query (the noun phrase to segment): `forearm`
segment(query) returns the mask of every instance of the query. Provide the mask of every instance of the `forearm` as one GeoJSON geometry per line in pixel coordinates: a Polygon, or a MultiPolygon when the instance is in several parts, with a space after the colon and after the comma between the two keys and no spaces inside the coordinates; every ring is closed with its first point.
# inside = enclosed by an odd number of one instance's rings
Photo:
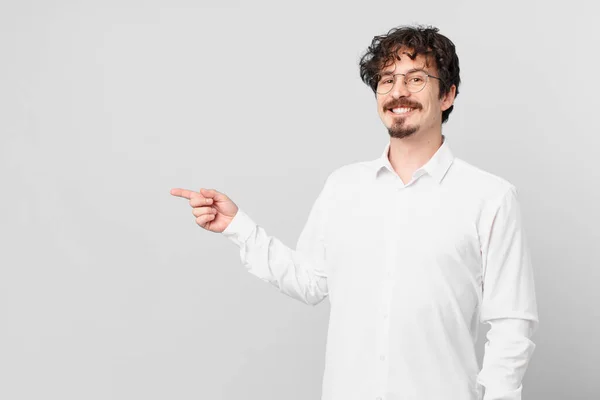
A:
{"type": "Polygon", "coordinates": [[[239,210],[237,215],[223,234],[239,246],[241,261],[250,273],[278,288],[282,293],[306,303],[314,305],[322,301],[328,295],[322,255],[312,253],[308,251],[293,250],[276,238],[268,235],[266,231],[251,220],[243,211],[239,210]]]}

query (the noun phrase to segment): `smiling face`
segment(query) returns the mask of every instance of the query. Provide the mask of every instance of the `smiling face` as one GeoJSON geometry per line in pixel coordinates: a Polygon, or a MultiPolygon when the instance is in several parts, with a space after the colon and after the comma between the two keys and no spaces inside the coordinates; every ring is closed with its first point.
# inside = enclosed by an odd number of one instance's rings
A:
{"type": "MultiPolygon", "coordinates": [[[[455,86],[451,87],[447,94],[440,99],[439,95],[440,83],[437,78],[429,78],[424,88],[416,93],[409,92],[402,75],[398,75],[391,91],[386,94],[377,94],[377,104],[379,116],[386,127],[391,137],[402,139],[412,135],[428,135],[441,133],[442,112],[452,105],[455,94],[455,86]]],[[[404,74],[414,71],[422,71],[430,75],[437,76],[437,71],[433,62],[428,65],[425,56],[420,54],[413,60],[408,56],[407,52],[399,51],[400,59],[382,69],[381,75],[390,74],[404,74]]]]}

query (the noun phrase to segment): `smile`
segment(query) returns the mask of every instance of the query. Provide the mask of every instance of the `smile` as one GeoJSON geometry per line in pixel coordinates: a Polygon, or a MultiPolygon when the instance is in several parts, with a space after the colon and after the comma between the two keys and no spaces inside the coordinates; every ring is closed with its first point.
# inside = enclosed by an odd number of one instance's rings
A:
{"type": "Polygon", "coordinates": [[[402,108],[396,108],[390,109],[391,112],[397,115],[400,115],[408,113],[414,110],[414,108],[400,107],[402,108]]]}

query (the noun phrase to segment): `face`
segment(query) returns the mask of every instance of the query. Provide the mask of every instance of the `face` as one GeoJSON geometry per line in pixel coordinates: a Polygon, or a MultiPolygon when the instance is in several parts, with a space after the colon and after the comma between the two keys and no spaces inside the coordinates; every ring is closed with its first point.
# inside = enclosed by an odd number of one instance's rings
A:
{"type": "MultiPolygon", "coordinates": [[[[398,138],[403,138],[413,135],[423,135],[437,132],[441,132],[441,124],[442,112],[450,107],[454,99],[455,86],[440,100],[439,95],[440,82],[434,78],[429,78],[425,87],[418,93],[409,92],[403,80],[403,76],[398,75],[391,91],[385,95],[377,94],[377,104],[379,116],[386,127],[391,137],[398,138]]],[[[413,61],[408,55],[399,51],[400,59],[384,68],[381,73],[389,73],[393,74],[404,73],[414,70],[421,70],[433,76],[438,76],[436,68],[432,65],[428,67],[424,55],[418,55],[413,61]]]]}

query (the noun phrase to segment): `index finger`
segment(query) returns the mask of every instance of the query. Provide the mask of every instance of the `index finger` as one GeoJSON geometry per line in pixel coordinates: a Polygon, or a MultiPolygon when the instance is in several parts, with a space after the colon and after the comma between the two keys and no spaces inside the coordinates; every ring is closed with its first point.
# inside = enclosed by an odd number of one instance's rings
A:
{"type": "Polygon", "coordinates": [[[189,190],[179,188],[175,188],[170,191],[171,195],[179,197],[188,199],[189,201],[192,197],[197,196],[201,196],[200,193],[189,190]]]}

